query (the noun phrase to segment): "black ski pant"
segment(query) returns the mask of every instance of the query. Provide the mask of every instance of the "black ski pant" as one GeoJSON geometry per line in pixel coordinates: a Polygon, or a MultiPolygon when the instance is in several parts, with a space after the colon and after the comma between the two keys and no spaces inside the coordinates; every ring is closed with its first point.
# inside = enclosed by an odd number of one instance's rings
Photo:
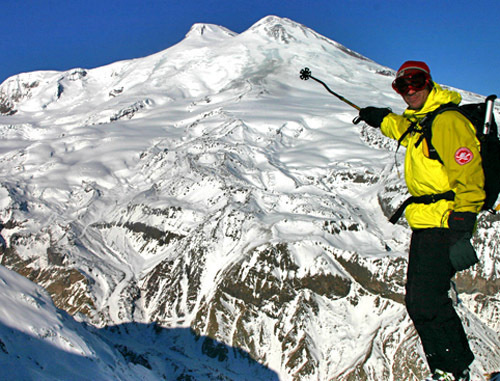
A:
{"type": "Polygon", "coordinates": [[[438,369],[457,374],[468,368],[474,357],[470,349],[465,331],[449,297],[450,282],[455,273],[449,258],[449,229],[434,229],[413,230],[410,247],[405,300],[407,310],[420,337],[426,356],[428,364],[432,372],[438,369]]]}

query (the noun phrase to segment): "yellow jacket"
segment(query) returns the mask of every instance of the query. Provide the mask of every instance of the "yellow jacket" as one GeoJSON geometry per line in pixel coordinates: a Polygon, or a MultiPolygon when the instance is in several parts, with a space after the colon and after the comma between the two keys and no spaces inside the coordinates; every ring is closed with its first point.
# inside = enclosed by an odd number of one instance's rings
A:
{"type": "MultiPolygon", "coordinates": [[[[432,204],[410,204],[406,209],[405,214],[411,229],[416,229],[440,227],[448,228],[447,218],[452,209],[458,212],[471,212],[478,213],[481,209],[485,198],[484,185],[484,176],[479,148],[479,142],[476,137],[474,127],[460,112],[451,110],[437,115],[432,125],[432,144],[443,162],[429,158],[428,149],[425,139],[417,146],[418,141],[422,134],[418,132],[414,132],[406,136],[401,143],[407,148],[405,159],[405,178],[408,189],[411,195],[418,196],[443,193],[452,190],[455,194],[455,201],[441,200],[432,204]]],[[[421,110],[406,109],[402,116],[392,113],[386,116],[381,125],[381,130],[384,135],[394,139],[399,139],[413,121],[419,122],[424,118],[425,114],[437,109],[440,105],[452,102],[456,104],[460,104],[461,98],[460,93],[442,89],[437,83],[434,87],[421,110]]]]}

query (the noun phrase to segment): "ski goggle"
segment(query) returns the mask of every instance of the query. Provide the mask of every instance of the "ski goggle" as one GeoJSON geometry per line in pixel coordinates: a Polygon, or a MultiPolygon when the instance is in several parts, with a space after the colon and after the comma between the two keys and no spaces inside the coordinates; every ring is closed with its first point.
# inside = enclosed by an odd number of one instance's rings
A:
{"type": "Polygon", "coordinates": [[[393,81],[392,86],[395,91],[401,95],[406,95],[410,90],[417,91],[421,91],[429,84],[430,78],[429,74],[421,71],[410,73],[397,78],[393,81]]]}

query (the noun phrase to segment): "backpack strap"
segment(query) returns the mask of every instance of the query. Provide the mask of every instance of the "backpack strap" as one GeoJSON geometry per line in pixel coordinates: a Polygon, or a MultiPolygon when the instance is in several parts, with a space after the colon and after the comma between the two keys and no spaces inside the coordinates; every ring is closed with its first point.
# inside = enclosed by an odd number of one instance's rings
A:
{"type": "Polygon", "coordinates": [[[410,125],[407,129],[401,136],[398,140],[398,144],[395,153],[396,155],[401,145],[403,140],[405,139],[407,135],[413,132],[418,130],[417,127],[418,123],[416,121],[412,121],[410,125]]]}
{"type": "Polygon", "coordinates": [[[422,135],[416,144],[417,148],[423,139],[425,139],[427,144],[430,159],[437,160],[442,164],[444,164],[438,153],[435,148],[432,144],[432,125],[436,116],[440,114],[445,111],[453,110],[461,113],[467,117],[457,104],[450,102],[451,103],[444,104],[440,106],[435,110],[426,114],[426,115],[419,123],[422,128],[422,135]]]}
{"type": "Polygon", "coordinates": [[[455,193],[451,190],[444,193],[438,194],[434,194],[419,196],[411,196],[405,200],[401,206],[397,209],[389,220],[392,224],[396,224],[396,223],[401,217],[403,213],[407,206],[413,203],[427,204],[431,204],[436,202],[440,200],[444,200],[453,201],[455,197],[455,193]]]}
{"type": "Polygon", "coordinates": [[[430,158],[441,161],[437,152],[431,143],[432,133],[432,124],[436,116],[441,113],[448,110],[455,110],[459,111],[463,113],[455,103],[449,102],[451,103],[444,104],[440,106],[435,110],[426,114],[424,118],[420,122],[415,121],[411,121],[411,123],[407,130],[404,132],[398,140],[398,145],[396,151],[397,152],[402,142],[406,137],[409,134],[413,132],[422,132],[422,135],[416,143],[415,145],[417,148],[424,138],[425,138],[428,144],[430,158]]]}

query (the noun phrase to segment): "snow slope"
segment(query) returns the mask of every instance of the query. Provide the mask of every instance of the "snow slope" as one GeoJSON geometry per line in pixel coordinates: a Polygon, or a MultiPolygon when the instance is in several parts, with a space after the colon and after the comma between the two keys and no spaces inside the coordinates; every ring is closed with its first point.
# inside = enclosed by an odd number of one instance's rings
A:
{"type": "MultiPolygon", "coordinates": [[[[41,300],[33,318],[22,321],[9,318],[14,307],[3,307],[0,361],[10,363],[20,341],[35,340],[37,349],[16,360],[28,378],[40,370],[54,378],[85,372],[94,379],[159,379],[166,375],[198,379],[242,379],[250,374],[259,379],[416,380],[425,372],[421,349],[402,302],[409,231],[404,222],[393,227],[385,216],[406,197],[404,183],[397,173],[395,159],[402,164],[403,150],[395,154],[395,144],[367,126],[351,124],[357,111],[326,92],[317,82],[300,80],[299,71],[306,66],[333,89],[360,106],[388,106],[400,113],[405,106],[391,88],[394,72],[291,20],[268,16],[240,35],[215,25],[195,24],[181,43],[154,55],[89,70],[79,68],[65,72],[32,72],[9,78],[0,87],[0,174],[0,214],[9,248],[0,262],[46,288],[59,310],[52,306],[45,293],[1,267],[3,280],[14,287],[5,289],[3,306],[10,306],[15,295],[26,294],[29,300],[41,300]],[[45,350],[50,344],[62,353],[56,369],[50,370],[45,350]]],[[[477,354],[473,369],[475,375],[500,367],[498,243],[500,239],[499,218],[484,215],[475,242],[481,253],[481,264],[457,278],[462,302],[459,307],[477,354]]],[[[479,101],[482,96],[461,91],[465,101],[479,101]]],[[[18,308],[27,316],[34,307],[28,302],[18,308]]]]}

